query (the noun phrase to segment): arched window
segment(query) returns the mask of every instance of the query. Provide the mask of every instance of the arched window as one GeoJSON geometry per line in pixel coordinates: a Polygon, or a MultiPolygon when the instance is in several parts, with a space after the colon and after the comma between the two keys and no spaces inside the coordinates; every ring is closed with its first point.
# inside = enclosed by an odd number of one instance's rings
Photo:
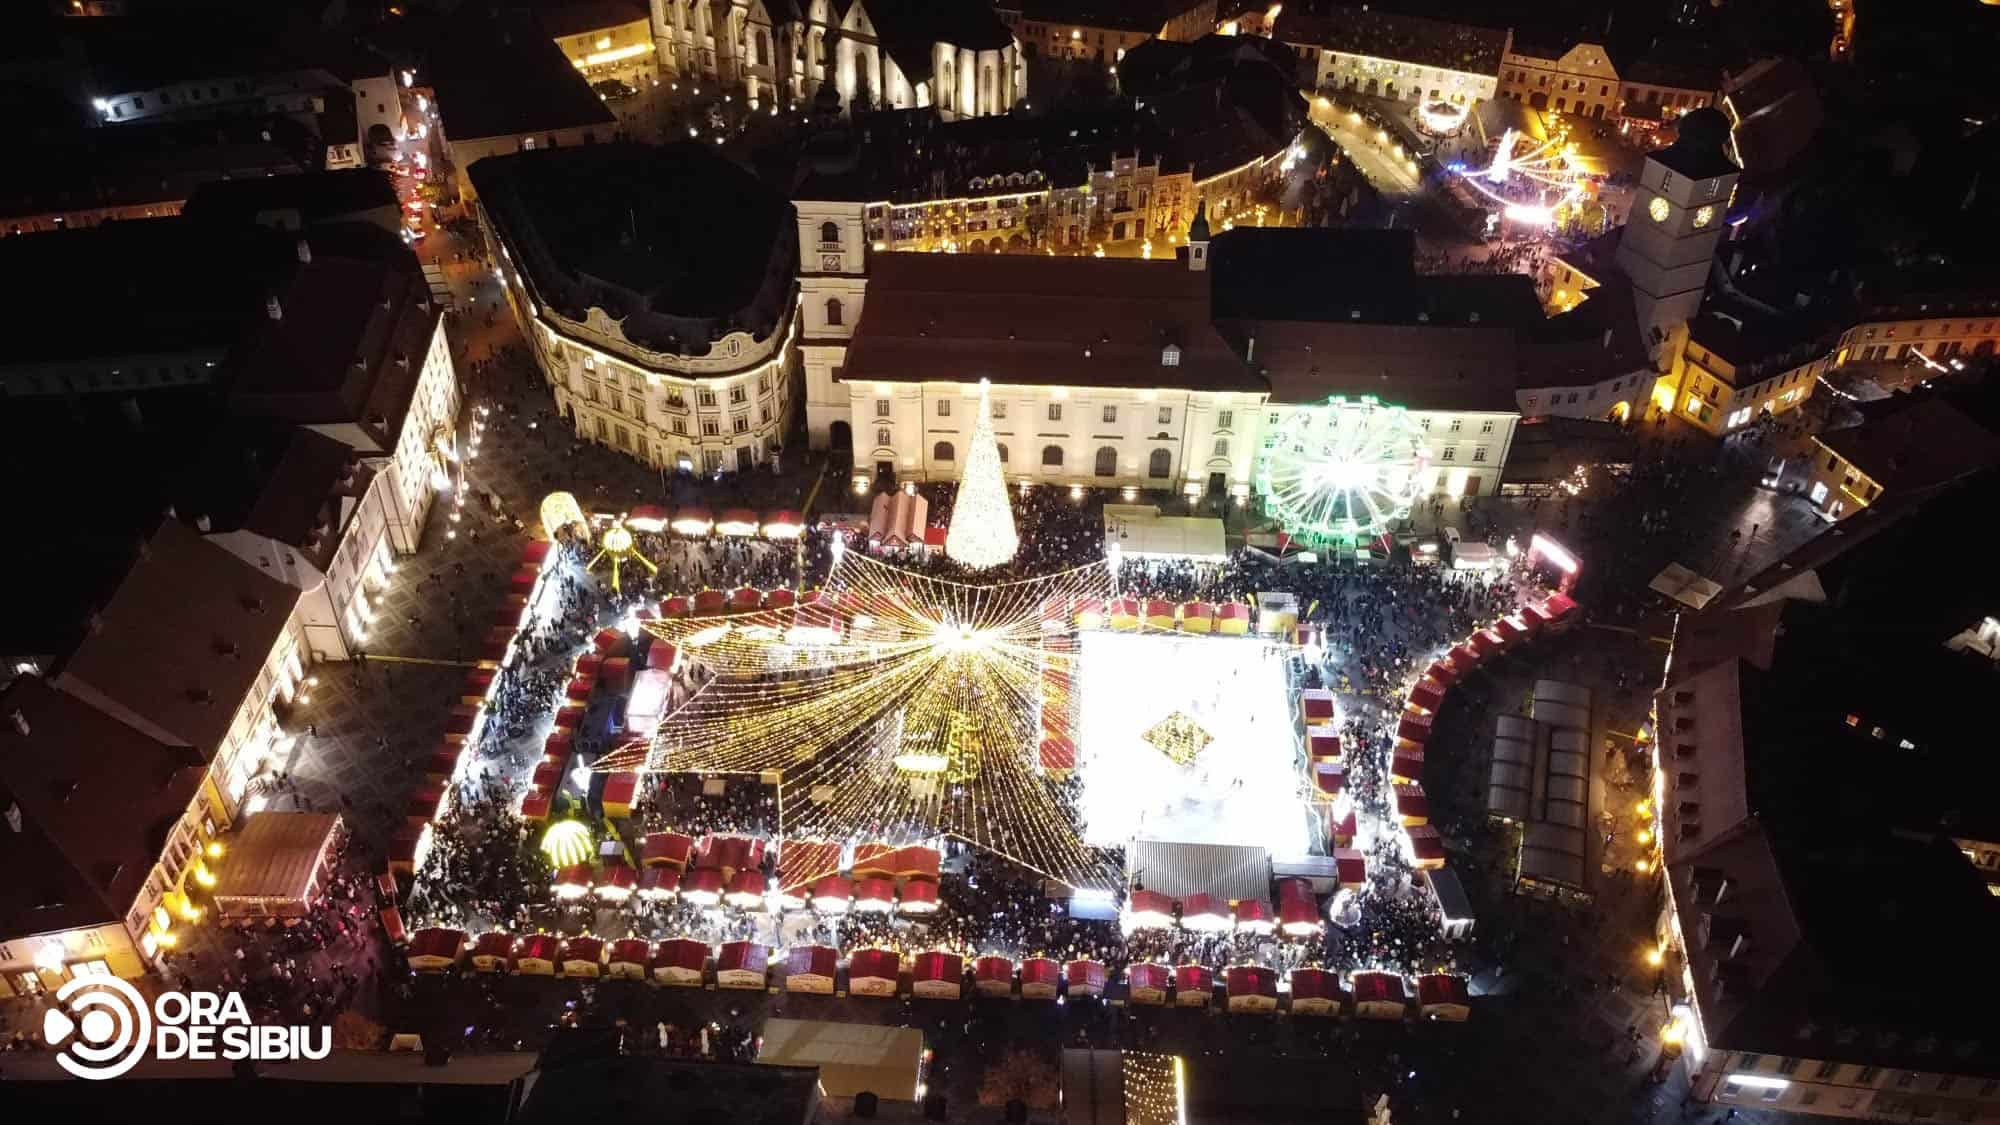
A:
{"type": "Polygon", "coordinates": [[[1064,461],[1064,456],[1062,448],[1056,445],[1048,445],[1042,450],[1041,461],[1044,468],[1062,468],[1064,461]]]}
{"type": "Polygon", "coordinates": [[[760,65],[768,65],[770,61],[770,51],[765,36],[759,31],[754,37],[755,64],[760,65]]]}
{"type": "Polygon", "coordinates": [[[1002,464],[1006,464],[1009,459],[1009,453],[1006,444],[1002,443],[996,443],[999,459],[1002,464]]]}
{"type": "Polygon", "coordinates": [[[836,243],[840,241],[839,227],[837,223],[830,221],[820,224],[820,242],[825,243],[836,243]]]}
{"type": "Polygon", "coordinates": [[[1095,459],[1095,475],[1102,477],[1108,477],[1115,476],[1117,471],[1117,453],[1115,449],[1109,446],[1098,449],[1095,459]]]}
{"type": "Polygon", "coordinates": [[[841,301],[836,298],[829,298],[825,303],[825,316],[826,324],[830,326],[843,326],[843,307],[841,301]]]}
{"type": "Polygon", "coordinates": [[[955,461],[955,450],[953,444],[947,441],[939,441],[934,445],[932,457],[935,462],[950,462],[955,461]]]}
{"type": "Polygon", "coordinates": [[[1171,468],[1171,456],[1169,451],[1165,449],[1156,449],[1150,454],[1148,473],[1149,477],[1156,478],[1164,478],[1169,475],[1171,468]]]}

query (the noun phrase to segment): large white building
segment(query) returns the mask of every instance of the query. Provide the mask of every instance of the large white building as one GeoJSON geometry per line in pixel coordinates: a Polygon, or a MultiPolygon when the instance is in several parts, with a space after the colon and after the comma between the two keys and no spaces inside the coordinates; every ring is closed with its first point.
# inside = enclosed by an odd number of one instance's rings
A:
{"type": "Polygon", "coordinates": [[[1310,64],[1315,88],[1358,93],[1423,104],[1438,102],[1469,106],[1494,98],[1509,36],[1507,31],[1359,8],[1342,9],[1328,16],[1316,16],[1288,5],[1280,12],[1271,35],[1310,64]]]}
{"type": "Polygon", "coordinates": [[[583,439],[612,447],[657,467],[709,473],[750,470],[781,448],[796,394],[798,237],[789,203],[708,147],[687,143],[657,148],[618,143],[487,158],[471,168],[488,249],[503,276],[509,304],[549,385],[558,411],[583,439]]]}
{"type": "Polygon", "coordinates": [[[1519,413],[1514,400],[1517,333],[1538,312],[1526,278],[1421,278],[1395,265],[1410,259],[1408,238],[1333,231],[1240,229],[1212,239],[1199,219],[1178,261],[870,253],[859,203],[800,202],[801,238],[816,246],[800,276],[808,427],[814,446],[852,451],[858,489],[886,472],[903,479],[956,480],[981,380],[990,381],[996,433],[1010,480],[1025,484],[1133,487],[1248,500],[1262,444],[1297,410],[1321,408],[1331,396],[1369,396],[1407,411],[1432,452],[1418,492],[1481,496],[1496,493],[1519,413]],[[1343,254],[1365,256],[1377,268],[1363,297],[1353,281],[1339,285],[1343,254]]]}
{"type": "Polygon", "coordinates": [[[985,0],[650,0],[661,72],[697,85],[705,80],[746,97],[752,107],[802,104],[830,81],[846,106],[861,108],[908,108],[934,106],[948,119],[1005,113],[1026,97],[1026,65],[1013,34],[985,0]]]}

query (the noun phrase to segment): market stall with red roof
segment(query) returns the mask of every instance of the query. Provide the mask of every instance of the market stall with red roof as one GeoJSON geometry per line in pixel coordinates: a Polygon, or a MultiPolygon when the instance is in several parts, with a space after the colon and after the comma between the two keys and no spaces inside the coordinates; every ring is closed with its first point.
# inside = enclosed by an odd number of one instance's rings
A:
{"type": "Polygon", "coordinates": [[[1286,935],[1301,936],[1320,932],[1321,928],[1316,899],[1308,882],[1303,879],[1291,878],[1279,880],[1279,927],[1286,935]]]}
{"type": "Polygon", "coordinates": [[[838,955],[834,948],[822,945],[801,945],[791,947],[787,955],[786,991],[829,995],[834,994],[838,955]]]}
{"type": "Polygon", "coordinates": [[[1432,973],[1419,976],[1416,981],[1417,998],[1420,1016],[1427,1019],[1451,1022],[1462,1022],[1470,1018],[1469,991],[1465,978],[1450,973],[1432,973]]]}
{"type": "Polygon", "coordinates": [[[1181,628],[1188,633],[1207,634],[1213,631],[1215,623],[1215,608],[1210,602],[1192,601],[1182,605],[1180,611],[1181,628]]]}
{"type": "Polygon", "coordinates": [[[677,897],[681,873],[679,869],[667,866],[654,866],[641,869],[636,892],[642,900],[651,903],[659,903],[677,897]]]}
{"type": "Polygon", "coordinates": [[[1127,927],[1131,929],[1160,929],[1172,926],[1174,904],[1172,899],[1160,892],[1143,889],[1135,889],[1129,893],[1123,913],[1127,927]]]}
{"type": "Polygon", "coordinates": [[[811,905],[817,912],[834,914],[845,913],[850,907],[854,893],[853,882],[848,878],[837,874],[824,876],[814,882],[811,891],[811,905]]]}
{"type": "Polygon", "coordinates": [[[661,618],[668,619],[684,618],[690,615],[692,611],[692,602],[690,598],[680,595],[674,595],[660,601],[658,605],[658,611],[661,618]]]}
{"type": "Polygon", "coordinates": [[[780,510],[765,514],[762,521],[762,531],[765,537],[776,540],[796,539],[802,534],[804,526],[802,518],[798,512],[789,510],[780,510]]]}
{"type": "Polygon", "coordinates": [[[1166,965],[1148,962],[1132,964],[1126,970],[1129,1002],[1134,1004],[1161,1005],[1166,1003],[1173,973],[1166,965]]]}
{"type": "Polygon", "coordinates": [[[767,843],[761,838],[738,834],[712,834],[703,837],[697,846],[695,863],[699,866],[717,868],[727,876],[732,876],[740,870],[761,868],[767,843]]]}
{"type": "Polygon", "coordinates": [[[650,963],[651,975],[655,981],[672,986],[701,987],[711,949],[706,943],[687,937],[681,937],[660,942],[656,948],[650,963]]]}
{"type": "Polygon", "coordinates": [[[666,508],[652,504],[640,504],[634,506],[625,516],[623,521],[627,527],[643,532],[657,534],[666,530],[671,516],[666,508]]]}
{"type": "Polygon", "coordinates": [[[1418,711],[1404,710],[1399,719],[1397,729],[1397,738],[1403,741],[1419,744],[1426,744],[1430,736],[1432,727],[1430,716],[1418,711]]]}
{"type": "Polygon", "coordinates": [[[1460,673],[1448,658],[1442,658],[1432,662],[1425,672],[1425,678],[1438,684],[1443,688],[1447,688],[1456,682],[1460,673]]]}
{"type": "Polygon", "coordinates": [[[413,971],[424,973],[441,972],[456,964],[467,946],[467,936],[463,930],[432,927],[417,930],[411,937],[405,958],[413,971]]]}
{"type": "Polygon", "coordinates": [[[606,863],[598,875],[594,888],[595,897],[609,906],[625,902],[637,887],[637,872],[622,862],[606,863]]]}
{"type": "Polygon", "coordinates": [[[1397,747],[1392,756],[1390,774],[1393,783],[1415,783],[1421,781],[1426,758],[1422,745],[1406,744],[1397,747]]]}
{"type": "Polygon", "coordinates": [[[760,943],[751,941],[731,941],[723,944],[717,956],[717,987],[735,989],[761,989],[765,987],[770,948],[760,943]]]}
{"type": "Polygon", "coordinates": [[[877,878],[855,879],[852,909],[857,912],[888,912],[893,910],[896,902],[895,886],[890,878],[877,878]]]}
{"type": "Polygon", "coordinates": [[[641,980],[645,979],[652,952],[650,943],[642,939],[627,938],[611,942],[606,971],[606,975],[612,978],[641,980]]]}
{"type": "Polygon", "coordinates": [[[1014,984],[1015,964],[1010,958],[994,955],[986,955],[977,958],[974,964],[974,987],[979,994],[985,996],[1011,996],[1014,984]]]}
{"type": "Polygon", "coordinates": [[[1552,627],[1559,630],[1571,624],[1579,609],[1578,603],[1564,593],[1554,593],[1543,604],[1543,611],[1551,620],[1552,627]]]}
{"type": "Polygon", "coordinates": [[[1073,742],[1067,737],[1052,736],[1042,739],[1039,748],[1039,758],[1042,769],[1059,780],[1063,780],[1074,770],[1076,763],[1076,753],[1073,742]]]}
{"type": "Polygon", "coordinates": [[[1323,760],[1312,762],[1311,771],[1316,801],[1330,803],[1343,791],[1345,784],[1345,767],[1341,762],[1332,760],[1323,760]]]}
{"type": "Polygon", "coordinates": [[[724,612],[727,599],[725,593],[718,590],[706,589],[695,593],[692,603],[692,615],[698,617],[718,616],[724,612]]]}
{"type": "Polygon", "coordinates": [[[912,845],[899,849],[893,856],[893,867],[895,876],[898,880],[923,879],[936,884],[940,876],[942,857],[937,849],[919,845],[912,845]]]}
{"type": "Polygon", "coordinates": [[[1427,677],[1422,679],[1412,688],[1409,698],[1410,706],[1426,712],[1436,712],[1442,704],[1446,685],[1427,677]]]}
{"type": "Polygon", "coordinates": [[[1024,999],[1052,1000],[1057,998],[1059,982],[1064,978],[1062,968],[1054,959],[1043,957],[1031,957],[1022,961],[1020,967],[1020,978],[1021,994],[1024,999]]]}
{"type": "Polygon", "coordinates": [[[1337,848],[1352,846],[1358,834],[1358,819],[1356,809],[1351,808],[1335,822],[1332,829],[1332,845],[1337,848]]]}
{"type": "Polygon", "coordinates": [[[683,875],[680,886],[680,895],[683,900],[696,906],[713,907],[720,903],[724,888],[725,880],[723,873],[718,869],[710,867],[694,868],[683,875]]]}
{"type": "Polygon", "coordinates": [[[1172,631],[1176,625],[1175,605],[1166,599],[1150,598],[1143,602],[1143,618],[1146,626],[1153,629],[1172,631]]]}
{"type": "Polygon", "coordinates": [[[918,953],[912,963],[912,994],[918,998],[956,1000],[962,996],[964,968],[963,959],[959,954],[947,951],[935,950],[918,953]]]}
{"type": "Polygon", "coordinates": [[[1108,982],[1108,970],[1104,964],[1095,960],[1079,959],[1064,964],[1063,973],[1069,995],[1101,996],[1108,982]]]}
{"type": "Polygon", "coordinates": [[[579,899],[588,894],[592,886],[591,869],[586,865],[579,864],[562,868],[555,873],[553,885],[554,893],[558,899],[569,900],[579,899]]]}
{"type": "Polygon", "coordinates": [[[1232,1012],[1275,1012],[1277,1008],[1277,974],[1274,969],[1261,965],[1236,965],[1227,968],[1225,975],[1228,1010],[1232,1012]]]}
{"type": "Polygon", "coordinates": [[[1139,601],[1135,598],[1126,597],[1112,599],[1108,608],[1109,623],[1112,629],[1118,631],[1129,631],[1136,630],[1141,622],[1139,601]]]}
{"type": "Polygon", "coordinates": [[[1444,866],[1446,856],[1442,839],[1436,828],[1426,825],[1421,825],[1404,829],[1409,839],[1415,866],[1422,870],[1432,870],[1444,866]]]}
{"type": "Polygon", "coordinates": [[[918,915],[934,913],[939,909],[939,886],[933,879],[912,878],[903,884],[900,892],[899,909],[903,914],[918,915]]]}
{"type": "Polygon", "coordinates": [[[892,997],[897,993],[900,968],[900,956],[896,951],[879,948],[867,948],[854,951],[849,957],[848,992],[854,996],[892,997]]]}
{"type": "Polygon", "coordinates": [[[619,771],[610,774],[606,779],[602,797],[604,813],[608,817],[622,819],[631,817],[635,799],[639,789],[640,776],[637,772],[619,771]]]}
{"type": "Polygon", "coordinates": [[[1320,968],[1303,967],[1292,970],[1290,977],[1290,1012],[1301,1015],[1336,1016],[1341,1012],[1343,994],[1339,988],[1337,975],[1320,968]]]}
{"type": "Polygon", "coordinates": [[[1393,800],[1396,818],[1406,827],[1428,824],[1429,808],[1427,796],[1420,783],[1413,782],[1393,786],[1393,800]]]}
{"type": "Polygon", "coordinates": [[[547,820],[551,810],[552,794],[547,790],[536,789],[525,793],[521,800],[519,810],[521,818],[530,823],[539,823],[547,820]]]}
{"type": "Polygon", "coordinates": [[[1334,854],[1336,873],[1339,887],[1343,890],[1359,890],[1367,887],[1367,862],[1365,853],[1356,848],[1337,848],[1334,854]]]}
{"type": "Polygon", "coordinates": [[[1206,966],[1197,964],[1182,964],[1174,968],[1175,1002],[1177,1006],[1206,1006],[1212,1003],[1215,982],[1213,971],[1206,966]]]}
{"type": "Polygon", "coordinates": [[[1307,688],[1299,692],[1299,715],[1302,722],[1309,727],[1336,722],[1337,707],[1333,692],[1327,689],[1307,688]]]}
{"type": "Polygon", "coordinates": [[[1105,606],[1101,600],[1093,598],[1084,598],[1076,601],[1074,610],[1076,623],[1080,628],[1087,629],[1101,628],[1105,623],[1105,606]]]}
{"type": "Polygon", "coordinates": [[[758,870],[744,869],[731,876],[724,895],[724,902],[735,908],[745,910],[764,910],[767,885],[766,877],[758,870]]]}
{"type": "Polygon", "coordinates": [[[897,849],[880,842],[866,842],[855,846],[851,871],[856,879],[893,879],[896,873],[897,849]]]}
{"type": "Polygon", "coordinates": [[[516,941],[513,935],[497,931],[480,934],[473,944],[470,960],[474,970],[482,972],[503,972],[509,968],[513,957],[516,941]]]}
{"type": "Polygon", "coordinates": [[[677,869],[686,868],[693,850],[694,840],[687,835],[671,832],[655,832],[644,837],[641,846],[642,865],[651,866],[667,866],[677,869]]]}
{"type": "Polygon", "coordinates": [[[494,669],[473,669],[466,673],[461,693],[461,702],[468,705],[479,705],[485,703],[497,673],[494,669]]]}
{"type": "Polygon", "coordinates": [[[1231,929],[1231,916],[1226,903],[1216,895],[1205,893],[1196,893],[1187,897],[1182,904],[1181,922],[1184,928],[1199,932],[1219,932],[1231,929]]]}
{"type": "Polygon", "coordinates": [[[460,758],[460,752],[458,748],[446,747],[435,750],[428,760],[424,772],[425,781],[439,786],[448,781],[456,774],[460,758]]]}
{"type": "Polygon", "coordinates": [[[1458,644],[1446,656],[1461,676],[1478,668],[1483,661],[1482,652],[1468,640],[1458,644]]]}
{"type": "Polygon", "coordinates": [[[1511,647],[1527,639],[1530,631],[1526,621],[1516,615],[1508,615],[1499,619],[1494,627],[1505,643],[1511,647]]]}
{"type": "Polygon", "coordinates": [[[697,506],[684,506],[676,510],[670,523],[671,529],[678,534],[695,537],[708,535],[714,526],[714,518],[708,509],[697,506]]]}
{"type": "Polygon", "coordinates": [[[442,787],[426,783],[417,787],[412,793],[406,804],[405,815],[410,827],[420,829],[425,824],[435,820],[441,815],[443,792],[442,787]]]}
{"type": "Polygon", "coordinates": [[[1408,1018],[1408,1000],[1403,977],[1395,973],[1380,971],[1358,971],[1352,975],[1352,991],[1355,1015],[1360,1018],[1398,1021],[1408,1018]]]}
{"type": "Polygon", "coordinates": [[[1493,628],[1483,628],[1473,633],[1469,639],[1471,646],[1484,658],[1490,658],[1503,652],[1507,646],[1504,638],[1493,628]]]}
{"type": "Polygon", "coordinates": [[[1327,760],[1338,759],[1341,755],[1341,739],[1336,727],[1329,725],[1316,725],[1308,728],[1306,738],[1309,758],[1316,760],[1327,760]]]}
{"type": "Polygon", "coordinates": [[[561,955],[561,976],[595,978],[601,975],[605,950],[602,941],[592,936],[583,935],[570,938],[564,943],[561,955]]]}
{"type": "Polygon", "coordinates": [[[1238,602],[1231,602],[1219,606],[1216,615],[1216,632],[1226,635],[1247,635],[1250,629],[1251,619],[1251,611],[1248,605],[1238,602]]]}
{"type": "Polygon", "coordinates": [[[758,529],[758,515],[749,509],[733,508],[724,511],[719,515],[715,523],[715,531],[723,536],[734,537],[745,537],[755,535],[758,529]]]}
{"type": "Polygon", "coordinates": [[[784,910],[803,909],[811,898],[814,884],[824,876],[839,871],[842,847],[838,842],[797,840],[784,842],[779,854],[778,881],[778,903],[784,910]]]}
{"type": "Polygon", "coordinates": [[[1270,904],[1262,899],[1245,898],[1236,903],[1233,910],[1235,928],[1240,931],[1258,935],[1267,935],[1276,928],[1270,904]]]}
{"type": "Polygon", "coordinates": [[[797,598],[796,594],[790,588],[777,588],[765,592],[763,604],[765,609],[775,610],[792,608],[796,604],[797,598]]]}
{"type": "Polygon", "coordinates": [[[512,956],[512,971],[518,975],[555,975],[561,951],[560,939],[553,935],[542,933],[523,936],[514,946],[512,956]]]}

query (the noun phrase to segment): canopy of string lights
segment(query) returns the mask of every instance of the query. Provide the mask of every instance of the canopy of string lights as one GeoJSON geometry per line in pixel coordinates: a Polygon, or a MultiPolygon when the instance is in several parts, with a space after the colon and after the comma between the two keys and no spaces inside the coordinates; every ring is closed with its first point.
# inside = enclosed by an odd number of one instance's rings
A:
{"type": "Polygon", "coordinates": [[[645,626],[659,640],[677,646],[694,677],[691,696],[663,720],[651,739],[604,755],[597,770],[779,774],[780,831],[793,838],[863,838],[897,843],[950,835],[1075,886],[1109,888],[1119,883],[1116,863],[1082,843],[1074,809],[1059,782],[1044,773],[1038,751],[1050,719],[1067,729],[1076,650],[1072,608],[1077,600],[1110,597],[1112,576],[1105,562],[1025,580],[969,584],[902,570],[852,551],[837,560],[825,588],[791,606],[723,616],[649,621],[645,626]]]}

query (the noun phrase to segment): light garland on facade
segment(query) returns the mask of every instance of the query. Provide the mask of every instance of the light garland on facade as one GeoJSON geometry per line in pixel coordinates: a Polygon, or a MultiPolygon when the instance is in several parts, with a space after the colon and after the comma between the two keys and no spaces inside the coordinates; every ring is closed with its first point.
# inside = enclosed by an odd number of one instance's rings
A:
{"type": "Polygon", "coordinates": [[[958,562],[977,569],[987,569],[1011,562],[1019,549],[1019,540],[1006,488],[990,414],[990,382],[981,379],[975,423],[945,542],[946,554],[958,562]]]}
{"type": "Polygon", "coordinates": [[[1081,840],[1073,811],[1038,768],[1044,708],[1067,707],[1066,685],[1074,671],[1075,653],[1045,633],[1044,622],[1069,630],[1071,599],[1109,597],[1112,578],[1104,562],[1028,580],[971,585],[905,572],[851,551],[841,555],[819,600],[797,606],[719,617],[650,621],[647,630],[678,649],[706,680],[684,704],[662,721],[651,743],[615,750],[598,761],[597,770],[781,774],[779,824],[787,837],[900,842],[955,836],[1074,886],[1117,886],[1116,868],[1081,840]]]}

